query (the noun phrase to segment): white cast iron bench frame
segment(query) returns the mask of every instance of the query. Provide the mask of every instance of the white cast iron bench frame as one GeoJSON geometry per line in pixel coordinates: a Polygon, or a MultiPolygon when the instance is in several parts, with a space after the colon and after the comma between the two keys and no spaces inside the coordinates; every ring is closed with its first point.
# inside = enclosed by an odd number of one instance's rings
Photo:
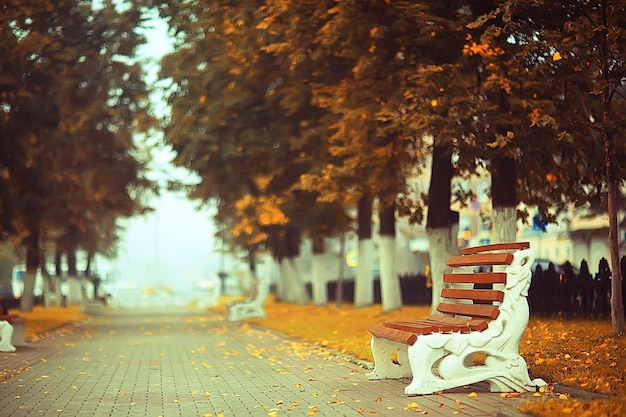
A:
{"type": "Polygon", "coordinates": [[[492,392],[520,392],[533,391],[546,384],[542,379],[530,380],[525,360],[519,354],[519,343],[529,320],[529,308],[526,298],[531,280],[531,268],[534,258],[528,242],[485,245],[463,249],[460,256],[452,256],[447,264],[454,269],[452,273],[444,274],[444,286],[438,312],[424,320],[389,322],[371,328],[371,346],[376,366],[369,376],[370,379],[398,378],[413,377],[412,382],[404,389],[407,395],[431,394],[448,389],[484,381],[488,382],[492,392]],[[482,354],[486,357],[484,363],[474,364],[474,354],[482,354]],[[478,266],[483,270],[493,268],[494,272],[474,272],[478,266]]]}
{"type": "Polygon", "coordinates": [[[2,320],[0,323],[0,352],[15,352],[16,348],[12,345],[11,341],[14,330],[12,325],[7,321],[2,320]]]}
{"type": "Polygon", "coordinates": [[[253,287],[250,296],[243,300],[230,302],[226,304],[226,318],[230,321],[240,321],[249,318],[263,318],[267,317],[264,307],[265,302],[270,293],[270,285],[268,279],[259,279],[253,287]]]}
{"type": "Polygon", "coordinates": [[[20,347],[27,346],[27,343],[25,339],[25,335],[26,319],[18,314],[9,314],[8,308],[4,305],[0,305],[0,351],[9,352],[15,351],[15,347],[20,347]]]}

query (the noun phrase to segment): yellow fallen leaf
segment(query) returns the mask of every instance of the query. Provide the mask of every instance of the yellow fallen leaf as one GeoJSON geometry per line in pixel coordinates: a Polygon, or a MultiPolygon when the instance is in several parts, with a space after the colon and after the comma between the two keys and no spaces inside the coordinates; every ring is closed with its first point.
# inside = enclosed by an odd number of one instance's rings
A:
{"type": "Polygon", "coordinates": [[[559,397],[559,399],[563,400],[567,400],[570,398],[565,394],[560,394],[559,397]]]}
{"type": "Polygon", "coordinates": [[[471,398],[475,398],[479,395],[475,392],[472,392],[468,394],[468,397],[471,398]]]}

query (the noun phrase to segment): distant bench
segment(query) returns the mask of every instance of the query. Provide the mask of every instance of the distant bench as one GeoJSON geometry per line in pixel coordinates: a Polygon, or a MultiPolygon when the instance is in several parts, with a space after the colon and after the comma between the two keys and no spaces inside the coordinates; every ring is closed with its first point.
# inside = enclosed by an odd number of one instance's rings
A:
{"type": "Polygon", "coordinates": [[[442,300],[437,308],[438,314],[431,315],[427,319],[385,322],[370,329],[372,350],[376,366],[368,378],[373,379],[414,377],[412,381],[405,389],[406,395],[431,394],[443,390],[488,380],[491,392],[532,391],[546,383],[541,379],[530,380],[525,360],[519,354],[519,343],[529,320],[529,310],[526,298],[531,280],[531,267],[534,257],[527,242],[486,245],[462,249],[460,256],[452,256],[447,263],[454,271],[444,275],[444,287],[441,294],[442,300]],[[483,354],[486,358],[484,363],[474,364],[474,354],[483,354]],[[478,270],[492,272],[474,272],[478,270]]]}
{"type": "Polygon", "coordinates": [[[265,302],[270,293],[270,284],[268,279],[258,279],[254,284],[250,295],[242,300],[230,302],[226,304],[226,318],[230,321],[240,321],[249,318],[263,318],[267,317],[264,307],[265,302]]]}
{"type": "Polygon", "coordinates": [[[26,346],[27,344],[24,338],[26,319],[16,314],[9,314],[7,306],[3,304],[0,307],[0,351],[7,352],[11,352],[15,351],[15,347],[26,346]]]}

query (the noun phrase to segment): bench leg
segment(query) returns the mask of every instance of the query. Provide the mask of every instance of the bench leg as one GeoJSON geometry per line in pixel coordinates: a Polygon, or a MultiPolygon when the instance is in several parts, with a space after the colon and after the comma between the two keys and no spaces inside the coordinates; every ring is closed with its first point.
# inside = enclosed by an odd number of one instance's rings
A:
{"type": "Polygon", "coordinates": [[[18,324],[13,324],[13,333],[11,339],[11,344],[16,347],[27,346],[27,343],[24,336],[25,332],[25,324],[21,323],[16,323],[18,324]]]}
{"type": "Polygon", "coordinates": [[[500,357],[496,355],[486,357],[485,366],[493,370],[498,375],[487,380],[490,385],[490,392],[508,392],[515,391],[520,392],[529,391],[533,391],[538,387],[547,385],[542,379],[536,379],[531,381],[528,372],[526,361],[519,355],[514,355],[510,357],[500,357]]]}
{"type": "MultiPolygon", "coordinates": [[[[449,344],[442,344],[438,342],[429,344],[428,337],[418,338],[414,345],[409,348],[409,356],[412,368],[413,380],[405,389],[406,395],[419,395],[430,394],[447,389],[471,384],[482,381],[488,381],[491,392],[530,392],[535,391],[536,387],[545,386],[545,381],[538,379],[531,381],[528,374],[526,363],[520,355],[504,355],[500,352],[486,352],[481,349],[475,349],[468,347],[457,353],[451,353],[449,344]],[[480,352],[487,353],[485,364],[473,366],[471,362],[471,354],[480,352]]],[[[464,335],[446,335],[452,340],[461,339],[464,335]]]]}
{"type": "Polygon", "coordinates": [[[407,353],[407,345],[386,339],[373,336],[371,340],[371,348],[374,359],[374,369],[367,377],[372,380],[389,378],[392,379],[397,379],[411,376],[411,369],[407,353]]]}
{"type": "Polygon", "coordinates": [[[451,387],[450,383],[434,374],[433,371],[437,362],[445,355],[445,351],[443,347],[431,347],[424,341],[425,337],[419,338],[416,343],[408,349],[408,353],[412,371],[413,379],[411,383],[405,388],[405,395],[414,395],[431,394],[451,387]]]}
{"type": "Polygon", "coordinates": [[[11,342],[14,330],[12,325],[5,321],[0,321],[0,352],[14,352],[16,349],[11,342]]]}

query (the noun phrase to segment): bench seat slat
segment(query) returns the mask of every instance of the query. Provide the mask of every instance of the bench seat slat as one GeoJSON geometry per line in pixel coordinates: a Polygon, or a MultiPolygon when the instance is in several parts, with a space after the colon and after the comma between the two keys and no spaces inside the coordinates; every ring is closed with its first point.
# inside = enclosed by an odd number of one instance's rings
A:
{"type": "Polygon", "coordinates": [[[464,322],[454,322],[442,320],[428,318],[423,321],[439,329],[438,333],[450,333],[454,332],[469,333],[471,329],[467,325],[466,321],[464,322]]]}
{"type": "Polygon", "coordinates": [[[514,258],[513,254],[509,253],[490,253],[484,254],[461,255],[451,256],[447,264],[453,268],[465,266],[481,266],[504,265],[510,265],[514,258]]]}
{"type": "Polygon", "coordinates": [[[411,321],[407,320],[405,321],[384,322],[383,325],[386,327],[393,328],[417,334],[418,335],[426,335],[435,332],[447,332],[452,331],[447,328],[451,326],[441,323],[430,323],[424,320],[419,320],[411,321]]]}
{"type": "Polygon", "coordinates": [[[492,302],[502,302],[504,298],[504,292],[498,290],[466,289],[459,289],[443,288],[441,294],[442,298],[461,300],[489,301],[492,302]]]}
{"type": "Polygon", "coordinates": [[[473,331],[482,331],[488,328],[489,320],[483,319],[466,319],[454,317],[438,315],[432,315],[427,318],[427,320],[432,321],[438,321],[460,325],[465,325],[469,327],[473,331]]]}
{"type": "Polygon", "coordinates": [[[499,310],[496,306],[472,304],[454,304],[441,302],[436,309],[441,313],[473,317],[474,318],[481,318],[495,320],[499,314],[499,310]]]}
{"type": "Polygon", "coordinates": [[[6,321],[13,325],[16,324],[26,324],[26,320],[25,318],[18,315],[0,315],[0,321],[6,321]]]}
{"type": "Polygon", "coordinates": [[[488,284],[505,284],[507,276],[505,272],[480,272],[475,273],[444,273],[444,283],[465,283],[488,284]]]}
{"type": "Polygon", "coordinates": [[[425,319],[413,321],[409,320],[389,322],[384,322],[382,326],[374,326],[369,332],[378,337],[383,337],[407,344],[413,344],[419,335],[427,335],[433,333],[450,333],[455,332],[468,333],[472,331],[482,331],[488,328],[488,321],[483,319],[465,319],[439,315],[432,315],[425,319]],[[416,335],[414,339],[411,334],[416,335]]]}
{"type": "Polygon", "coordinates": [[[417,335],[413,333],[400,330],[388,327],[381,325],[370,327],[369,331],[372,335],[378,337],[391,340],[412,346],[417,339],[417,335]]]}

